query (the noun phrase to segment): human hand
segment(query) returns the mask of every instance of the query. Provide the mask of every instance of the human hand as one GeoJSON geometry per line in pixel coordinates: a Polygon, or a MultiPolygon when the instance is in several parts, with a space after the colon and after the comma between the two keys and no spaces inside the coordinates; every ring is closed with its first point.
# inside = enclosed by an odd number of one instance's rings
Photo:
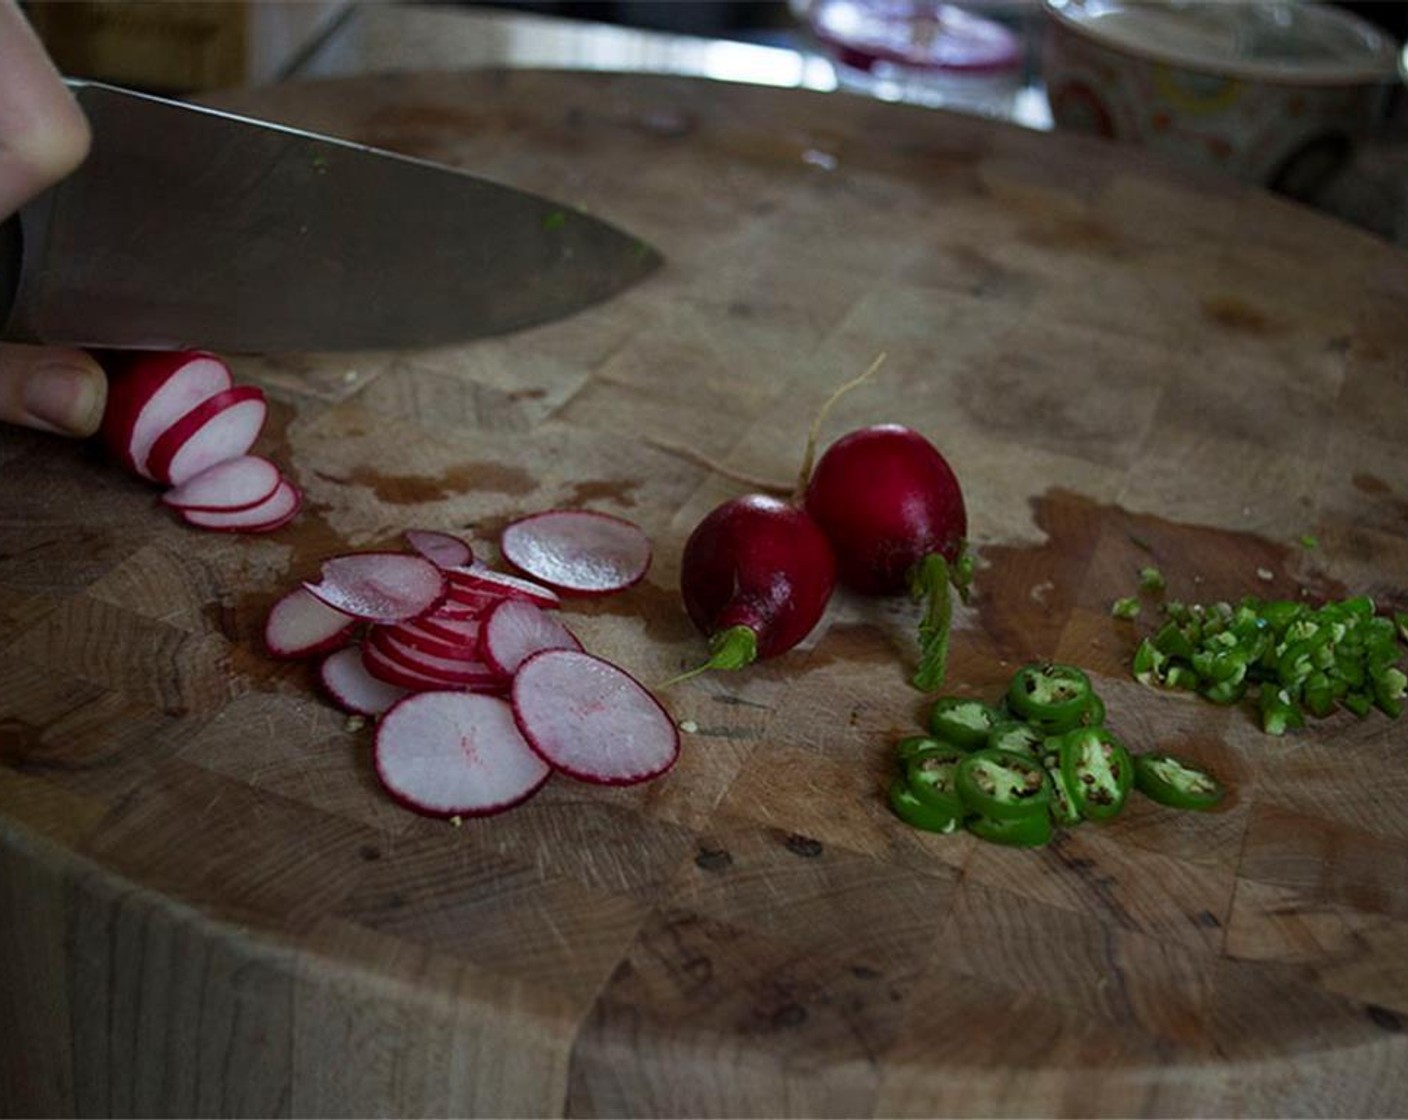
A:
{"type": "MultiPolygon", "coordinates": [[[[20,208],[26,201],[71,173],[86,156],[90,140],[88,125],[77,104],[13,0],[0,0],[0,222],[20,208]]],[[[106,381],[96,361],[80,349],[36,347],[0,343],[0,421],[76,436],[92,435],[100,423],[106,396],[106,381]]]]}

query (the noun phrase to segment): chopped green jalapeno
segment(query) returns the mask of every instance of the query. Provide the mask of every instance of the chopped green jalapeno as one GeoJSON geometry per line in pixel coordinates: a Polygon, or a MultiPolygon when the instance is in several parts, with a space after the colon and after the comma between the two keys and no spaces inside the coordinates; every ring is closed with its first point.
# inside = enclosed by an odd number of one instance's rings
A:
{"type": "Polygon", "coordinates": [[[957,767],[956,779],[957,789],[966,807],[975,814],[999,820],[1006,820],[1034,814],[1045,814],[1050,798],[1050,789],[1043,766],[1031,757],[1007,751],[984,749],[966,757],[957,767]]]}
{"type": "Polygon", "coordinates": [[[967,752],[960,748],[951,746],[939,746],[917,752],[906,762],[905,775],[908,786],[915,797],[929,806],[961,819],[965,812],[965,805],[957,790],[956,774],[959,763],[967,757],[967,752]]]}
{"type": "Polygon", "coordinates": [[[1092,691],[1087,709],[1080,718],[1079,726],[1099,726],[1104,724],[1107,713],[1105,704],[1098,694],[1092,691]]]}
{"type": "Polygon", "coordinates": [[[974,835],[984,840],[1013,847],[1038,847],[1048,843],[1052,836],[1052,823],[1049,814],[1041,812],[1014,819],[995,819],[981,816],[970,818],[965,826],[974,835]]]}
{"type": "Polygon", "coordinates": [[[1081,728],[1065,735],[1060,748],[1060,767],[1074,801],[1082,816],[1094,820],[1105,820],[1117,815],[1123,807],[1134,780],[1132,760],[1128,751],[1114,735],[1104,728],[1081,728]]]}
{"type": "Polygon", "coordinates": [[[945,745],[939,740],[927,735],[912,735],[900,739],[895,746],[896,754],[901,763],[906,762],[916,754],[926,750],[939,748],[945,745]]]}
{"type": "Polygon", "coordinates": [[[1050,734],[1059,734],[1078,725],[1089,704],[1093,690],[1087,674],[1076,667],[1051,663],[1026,665],[1013,676],[1007,694],[1007,701],[1014,714],[1050,734]]]}
{"type": "Polygon", "coordinates": [[[1072,791],[1067,782],[1061,767],[1058,749],[1057,753],[1049,754],[1044,761],[1051,790],[1051,795],[1049,807],[1051,816],[1057,824],[1068,827],[1072,827],[1080,823],[1083,818],[1072,791]]]}
{"type": "Polygon", "coordinates": [[[1223,798],[1225,792],[1222,786],[1211,774],[1172,755],[1161,753],[1150,753],[1133,756],[1134,784],[1141,793],[1160,804],[1174,808],[1189,810],[1206,810],[1215,807],[1223,798]]]}
{"type": "Polygon", "coordinates": [[[931,710],[929,725],[932,734],[945,742],[971,750],[983,747],[993,726],[1000,718],[996,710],[990,705],[975,699],[949,696],[940,698],[935,701],[931,710]]]}
{"type": "Polygon", "coordinates": [[[911,826],[933,832],[948,833],[955,832],[961,823],[961,819],[924,803],[916,797],[903,776],[898,776],[891,782],[888,792],[889,804],[897,816],[911,826]]]}
{"type": "Polygon", "coordinates": [[[1039,730],[1024,722],[1009,719],[1000,721],[994,724],[987,738],[987,747],[995,749],[1010,751],[1036,758],[1040,755],[1045,738],[1039,730]]]}

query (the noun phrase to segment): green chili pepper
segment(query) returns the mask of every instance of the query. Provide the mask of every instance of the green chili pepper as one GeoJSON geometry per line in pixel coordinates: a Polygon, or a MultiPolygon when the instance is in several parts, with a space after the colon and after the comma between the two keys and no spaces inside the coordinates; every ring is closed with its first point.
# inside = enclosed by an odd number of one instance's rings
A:
{"type": "Polygon", "coordinates": [[[1039,730],[1024,722],[1008,719],[995,723],[989,733],[986,744],[988,748],[1010,751],[1039,759],[1045,738],[1039,730]]]}
{"type": "MultiPolygon", "coordinates": [[[[1304,727],[1304,719],[1299,708],[1287,689],[1268,684],[1261,688],[1259,694],[1259,705],[1263,730],[1268,734],[1279,736],[1289,730],[1304,727]]],[[[1353,710],[1348,697],[1344,703],[1353,710]]]]}
{"type": "Polygon", "coordinates": [[[1211,774],[1172,755],[1161,753],[1148,753],[1133,756],[1134,785],[1141,793],[1159,803],[1173,808],[1191,810],[1208,810],[1220,803],[1225,794],[1224,788],[1211,774]]]}
{"type": "Polygon", "coordinates": [[[1039,761],[1027,756],[1007,751],[984,749],[967,756],[957,767],[956,787],[965,805],[972,813],[998,820],[1005,820],[1036,814],[1044,815],[1050,800],[1050,789],[1044,769],[1039,761]]]}
{"type": "Polygon", "coordinates": [[[964,803],[957,789],[956,774],[959,763],[967,756],[967,752],[955,746],[941,745],[915,753],[905,764],[905,778],[910,790],[917,799],[929,806],[961,820],[965,813],[964,803]]]}
{"type": "Polygon", "coordinates": [[[992,706],[976,699],[947,696],[936,700],[932,707],[929,722],[930,731],[936,737],[946,742],[969,749],[977,749],[985,746],[990,729],[1001,718],[992,706]]]}
{"type": "Polygon", "coordinates": [[[1165,578],[1159,569],[1153,566],[1145,566],[1140,568],[1138,575],[1138,580],[1140,589],[1147,592],[1155,592],[1164,590],[1166,586],[1165,578]]]}
{"type": "Polygon", "coordinates": [[[1068,827],[1072,827],[1080,823],[1083,818],[1072,791],[1061,768],[1058,741],[1058,749],[1045,757],[1044,763],[1051,788],[1051,796],[1049,806],[1050,815],[1057,824],[1068,827]]]}
{"type": "Polygon", "coordinates": [[[1051,818],[1047,813],[1041,812],[1014,819],[994,819],[981,816],[970,818],[965,826],[974,835],[987,841],[1014,847],[1038,847],[1048,843],[1053,834],[1051,818]]]}
{"type": "Polygon", "coordinates": [[[1105,728],[1080,728],[1065,735],[1060,748],[1060,766],[1073,800],[1081,815],[1091,820],[1106,820],[1118,814],[1123,807],[1134,780],[1132,760],[1128,751],[1120,740],[1105,728]]]}
{"type": "Polygon", "coordinates": [[[1113,601],[1111,608],[1111,616],[1123,620],[1133,620],[1140,614],[1141,608],[1139,601],[1133,597],[1123,597],[1113,601]]]}
{"type": "Polygon", "coordinates": [[[926,750],[939,748],[946,745],[939,740],[926,735],[910,735],[899,740],[895,746],[896,755],[901,763],[905,763],[916,754],[926,750]]]}
{"type": "Polygon", "coordinates": [[[1050,734],[1060,734],[1078,725],[1089,704],[1093,689],[1087,675],[1076,667],[1051,663],[1026,665],[1013,676],[1006,695],[1008,704],[1014,714],[1050,734]]]}
{"type": "Polygon", "coordinates": [[[946,814],[941,810],[930,807],[916,797],[903,776],[897,776],[891,783],[888,790],[888,798],[891,808],[899,818],[914,827],[938,833],[950,833],[956,831],[961,822],[959,818],[946,814]]]}

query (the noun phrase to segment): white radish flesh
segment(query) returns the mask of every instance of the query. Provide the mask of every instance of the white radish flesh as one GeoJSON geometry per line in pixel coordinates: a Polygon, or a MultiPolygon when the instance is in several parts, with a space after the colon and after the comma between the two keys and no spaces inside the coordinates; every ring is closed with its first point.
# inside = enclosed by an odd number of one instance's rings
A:
{"type": "Polygon", "coordinates": [[[501,546],[505,558],[521,571],[558,591],[571,594],[598,595],[620,591],[640,581],[648,569],[653,555],[649,539],[639,527],[624,519],[599,512],[580,510],[551,510],[526,517],[510,524],[502,533],[501,546]]]}
{"type": "Polygon", "coordinates": [[[184,511],[211,512],[238,512],[258,505],[271,497],[280,484],[281,474],[272,462],[259,456],[243,455],[215,464],[162,495],[162,502],[184,511]]]}
{"type": "Polygon", "coordinates": [[[599,784],[624,785],[651,779],[669,769],[679,755],[679,736],[673,720],[649,691],[622,669],[590,654],[569,650],[548,650],[530,656],[514,675],[511,696],[516,719],[529,745],[555,768],[581,780],[599,784]]]}
{"type": "Polygon", "coordinates": [[[279,599],[266,616],[264,631],[264,645],[274,657],[291,659],[309,656],[345,645],[350,639],[357,622],[347,615],[328,606],[302,588],[298,588],[279,599]]]}
{"type": "Polygon", "coordinates": [[[343,709],[353,714],[369,716],[380,715],[409,694],[409,690],[387,683],[372,676],[364,666],[360,650],[355,647],[346,647],[326,656],[319,668],[319,677],[325,689],[343,709]]]}
{"type": "Polygon", "coordinates": [[[439,569],[423,557],[397,553],[369,552],[335,557],[323,563],[319,582],[305,582],[307,589],[330,606],[358,618],[375,622],[398,622],[424,614],[437,605],[445,595],[445,580],[439,569]]]}
{"type": "Polygon", "coordinates": [[[581,643],[561,621],[530,602],[510,599],[500,603],[486,615],[483,625],[481,649],[484,660],[491,668],[506,676],[511,676],[528,657],[543,650],[552,649],[582,650],[581,643]]]}
{"type": "Polygon", "coordinates": [[[159,352],[119,355],[108,362],[109,394],[101,431],[110,452],[128,468],[149,479],[147,458],[155,441],[178,420],[208,398],[231,388],[234,382],[226,364],[213,355],[201,352],[159,352]]]}
{"type": "Polygon", "coordinates": [[[202,528],[231,532],[267,532],[286,524],[300,510],[302,499],[301,492],[288,481],[283,479],[268,499],[256,506],[236,511],[183,510],[181,515],[187,523],[202,528]]]}
{"type": "Polygon", "coordinates": [[[414,551],[428,559],[438,567],[449,568],[470,565],[474,559],[472,549],[467,543],[453,535],[433,530],[410,529],[403,534],[408,544],[414,551]]]}
{"type": "Polygon", "coordinates": [[[369,644],[389,659],[418,674],[439,680],[446,684],[475,688],[503,688],[509,683],[502,675],[477,659],[458,657],[441,657],[410,646],[394,637],[388,629],[379,627],[370,635],[369,644]]]}
{"type": "Polygon", "coordinates": [[[452,589],[452,595],[463,595],[467,600],[490,595],[500,598],[516,598],[528,600],[543,608],[554,608],[560,605],[560,598],[555,591],[534,581],[476,565],[447,569],[446,574],[452,589]]]}
{"type": "Polygon", "coordinates": [[[215,395],[200,404],[165,430],[153,444],[147,460],[147,474],[156,481],[178,486],[215,464],[246,454],[260,435],[267,413],[267,405],[262,390],[255,386],[238,386],[215,395]]]}
{"type": "Polygon", "coordinates": [[[478,660],[480,647],[478,624],[465,636],[453,639],[447,638],[441,634],[427,628],[418,621],[383,625],[381,629],[401,643],[426,653],[445,658],[458,658],[462,660],[478,660]]]}
{"type": "Polygon", "coordinates": [[[461,693],[428,693],[406,698],[392,708],[379,722],[373,750],[377,775],[390,794],[407,807],[428,815],[444,817],[485,815],[505,810],[526,800],[546,782],[552,770],[528,747],[517,727],[510,706],[501,698],[461,693]]]}
{"type": "Polygon", "coordinates": [[[418,617],[404,625],[412,626],[427,635],[452,644],[463,645],[477,645],[482,624],[480,616],[466,617],[452,611],[448,601],[432,612],[418,617]]]}
{"type": "Polygon", "coordinates": [[[369,674],[379,680],[416,692],[443,690],[455,687],[438,677],[415,671],[381,651],[376,644],[369,641],[361,644],[360,653],[363,664],[369,674]]]}

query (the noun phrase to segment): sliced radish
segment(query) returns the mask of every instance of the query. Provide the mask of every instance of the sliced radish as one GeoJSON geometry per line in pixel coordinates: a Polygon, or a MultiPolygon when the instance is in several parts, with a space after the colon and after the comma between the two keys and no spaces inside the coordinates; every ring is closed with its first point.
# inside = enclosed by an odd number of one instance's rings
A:
{"type": "Polygon", "coordinates": [[[477,659],[437,656],[408,645],[394,637],[387,628],[377,627],[369,637],[368,643],[387,658],[420,675],[434,678],[446,684],[479,689],[504,688],[508,682],[504,676],[477,659]]]}
{"type": "Polygon", "coordinates": [[[319,582],[303,584],[309,591],[330,606],[361,619],[376,622],[398,622],[426,613],[438,604],[445,594],[445,580],[439,569],[423,557],[399,553],[369,552],[335,557],[322,564],[319,582]]]}
{"type": "Polygon", "coordinates": [[[552,770],[530,749],[516,725],[510,705],[500,698],[460,693],[428,693],[403,699],[382,717],[375,736],[374,761],[377,775],[390,794],[407,807],[425,814],[444,817],[485,815],[505,810],[526,800],[546,782],[552,770]]]}
{"type": "Polygon", "coordinates": [[[555,591],[534,581],[476,565],[445,570],[453,594],[465,596],[468,602],[470,597],[491,595],[501,598],[511,597],[528,600],[541,607],[552,608],[560,606],[560,598],[555,591]]]}
{"type": "Polygon", "coordinates": [[[280,484],[281,474],[273,462],[259,456],[243,455],[215,464],[162,495],[162,502],[184,511],[211,512],[238,512],[258,505],[271,497],[280,484]]]}
{"type": "Polygon", "coordinates": [[[343,709],[354,714],[370,716],[380,715],[408,694],[409,690],[387,683],[372,676],[363,665],[360,649],[347,646],[327,656],[320,665],[319,676],[324,688],[343,709]]]}
{"type": "Polygon", "coordinates": [[[573,650],[547,650],[528,657],[514,675],[511,695],[515,718],[528,743],[552,766],[576,778],[597,784],[628,785],[652,778],[669,769],[678,756],[681,743],[673,720],[651,693],[625,671],[596,656],[573,650]]]}
{"type": "Polygon", "coordinates": [[[326,605],[301,587],[278,599],[265,618],[264,645],[274,657],[290,659],[304,657],[338,648],[349,642],[356,625],[356,620],[326,605]]]}
{"type": "Polygon", "coordinates": [[[428,559],[438,567],[450,568],[468,565],[474,561],[473,551],[467,543],[454,535],[432,530],[410,529],[404,535],[407,542],[414,551],[428,559]]]}
{"type": "Polygon", "coordinates": [[[450,684],[438,677],[418,672],[391,658],[371,641],[361,644],[360,653],[363,664],[369,674],[379,680],[416,692],[443,690],[459,687],[450,684]]]}
{"type": "Polygon", "coordinates": [[[463,620],[479,618],[507,596],[502,592],[485,589],[471,590],[451,577],[447,581],[447,594],[443,612],[457,616],[463,620]]]}
{"type": "Polygon", "coordinates": [[[490,611],[484,620],[480,647],[485,664],[506,676],[511,676],[528,657],[542,650],[553,649],[582,650],[581,642],[559,620],[532,603],[524,600],[506,599],[490,611]]]}
{"type": "Polygon", "coordinates": [[[255,386],[237,386],[218,393],[197,405],[165,430],[153,443],[147,459],[146,474],[156,481],[178,486],[215,464],[243,455],[252,447],[260,432],[267,414],[267,404],[262,390],[255,386]]]}
{"type": "Polygon", "coordinates": [[[415,627],[427,635],[450,643],[464,645],[478,644],[482,623],[480,615],[468,617],[450,611],[448,601],[434,611],[420,616],[412,620],[415,627]]]}
{"type": "Polygon", "coordinates": [[[161,434],[203,401],[232,387],[234,381],[226,364],[212,354],[197,351],[113,353],[103,358],[109,382],[107,402],[100,433],[109,453],[130,470],[150,479],[147,466],[148,453],[161,434]]]}
{"type": "Polygon", "coordinates": [[[230,511],[183,510],[182,517],[185,521],[198,527],[222,531],[251,533],[270,531],[287,523],[298,512],[302,502],[301,492],[290,482],[282,480],[270,497],[260,504],[246,509],[230,511]]]}
{"type": "Polygon", "coordinates": [[[426,653],[445,658],[457,658],[461,660],[480,660],[479,626],[475,624],[473,630],[458,638],[450,639],[435,631],[428,629],[418,621],[385,624],[382,628],[399,642],[426,653]]]}
{"type": "Polygon", "coordinates": [[[583,510],[552,510],[525,517],[510,524],[502,533],[501,546],[505,559],[529,576],[563,593],[598,595],[624,590],[643,579],[653,556],[649,537],[634,523],[609,514],[583,510]]]}

